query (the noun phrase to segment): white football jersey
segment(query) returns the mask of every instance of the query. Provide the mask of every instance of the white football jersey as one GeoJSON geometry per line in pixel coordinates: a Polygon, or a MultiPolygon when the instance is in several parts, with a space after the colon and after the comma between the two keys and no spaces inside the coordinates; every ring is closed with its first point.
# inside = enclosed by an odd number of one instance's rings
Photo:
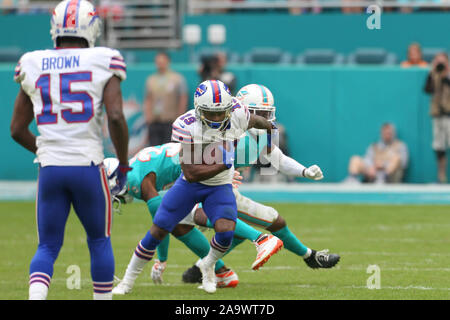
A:
{"type": "Polygon", "coordinates": [[[37,138],[37,161],[43,166],[82,166],[102,163],[104,156],[102,138],[103,108],[103,91],[106,84],[114,74],[122,80],[126,80],[126,66],[122,56],[117,50],[104,47],[72,48],[32,51],[22,56],[15,70],[14,80],[20,84],[33,103],[34,114],[39,134],[37,138]]]}
{"type": "MultiPolygon", "coordinates": [[[[195,116],[195,110],[191,110],[182,115],[175,120],[172,126],[172,140],[186,144],[202,145],[202,150],[209,145],[214,145],[220,142],[227,141],[233,142],[241,137],[247,130],[250,117],[250,113],[245,105],[241,105],[237,99],[233,99],[233,106],[230,121],[226,129],[222,131],[208,128],[195,116]]],[[[211,178],[200,182],[203,184],[212,185],[231,184],[234,171],[233,166],[230,169],[226,170],[211,178]]]]}

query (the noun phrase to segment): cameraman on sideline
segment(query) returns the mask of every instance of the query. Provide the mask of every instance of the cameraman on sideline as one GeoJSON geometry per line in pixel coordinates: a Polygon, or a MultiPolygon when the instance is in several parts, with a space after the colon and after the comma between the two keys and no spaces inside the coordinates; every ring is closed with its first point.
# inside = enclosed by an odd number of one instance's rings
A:
{"type": "Polygon", "coordinates": [[[432,147],[436,154],[438,165],[438,179],[440,183],[447,183],[447,160],[446,151],[450,145],[450,73],[448,57],[446,53],[442,52],[437,54],[434,58],[431,65],[431,69],[427,78],[424,90],[427,93],[432,95],[430,106],[430,114],[432,118],[433,136],[433,140],[432,147]]]}

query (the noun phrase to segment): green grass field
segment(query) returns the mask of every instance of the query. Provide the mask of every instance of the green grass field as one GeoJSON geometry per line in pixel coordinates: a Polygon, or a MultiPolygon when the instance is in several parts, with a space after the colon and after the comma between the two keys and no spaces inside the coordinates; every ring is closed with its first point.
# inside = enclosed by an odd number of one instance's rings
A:
{"type": "MultiPolygon", "coordinates": [[[[168,265],[164,275],[165,285],[155,286],[150,279],[150,264],[138,279],[132,294],[115,299],[220,299],[266,299],[270,300],[307,299],[450,299],[450,210],[449,206],[325,205],[275,204],[275,208],[285,217],[291,230],[309,247],[320,250],[326,248],[341,255],[341,260],[336,268],[329,270],[310,270],[299,257],[284,249],[276,255],[259,271],[252,271],[250,267],[256,255],[254,244],[245,242],[223,260],[238,274],[241,282],[235,289],[220,289],[213,295],[209,295],[194,285],[181,283],[181,273],[195,262],[196,258],[181,242],[172,237],[168,265]],[[369,265],[376,265],[380,267],[381,290],[366,288],[367,279],[372,275],[366,272],[369,265]]],[[[37,245],[34,203],[2,202],[0,206],[0,299],[28,299],[28,267],[37,245]]],[[[64,245],[56,263],[48,299],[92,299],[88,250],[83,229],[72,211],[67,225],[64,245]],[[69,265],[79,265],[81,272],[81,289],[67,289],[66,282],[69,276],[66,272],[69,265]]],[[[116,275],[121,278],[138,240],[143,237],[152,221],[144,203],[134,203],[125,208],[122,215],[115,215],[112,236],[116,265],[116,275]]],[[[213,232],[207,231],[206,236],[211,239],[213,232]]]]}

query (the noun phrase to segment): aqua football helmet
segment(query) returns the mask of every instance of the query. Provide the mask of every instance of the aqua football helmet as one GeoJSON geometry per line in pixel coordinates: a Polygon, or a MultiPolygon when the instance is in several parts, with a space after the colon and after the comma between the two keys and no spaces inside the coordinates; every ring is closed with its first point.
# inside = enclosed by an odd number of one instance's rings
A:
{"type": "Polygon", "coordinates": [[[240,89],[236,96],[237,99],[243,104],[247,106],[250,112],[264,117],[269,121],[274,121],[276,118],[275,114],[276,108],[274,105],[274,99],[272,94],[270,90],[266,87],[262,85],[256,84],[249,84],[240,89]]]}

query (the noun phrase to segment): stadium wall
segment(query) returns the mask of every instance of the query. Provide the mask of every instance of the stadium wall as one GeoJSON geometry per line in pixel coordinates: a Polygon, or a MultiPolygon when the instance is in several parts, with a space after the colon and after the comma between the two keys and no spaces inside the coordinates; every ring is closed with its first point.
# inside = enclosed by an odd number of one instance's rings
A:
{"type": "MultiPolygon", "coordinates": [[[[429,106],[429,98],[422,90],[427,73],[426,69],[404,69],[397,67],[340,67],[310,66],[236,65],[229,68],[238,76],[238,86],[256,82],[266,84],[274,92],[278,121],[286,127],[291,155],[306,165],[317,163],[323,168],[325,176],[324,182],[338,182],[345,178],[350,155],[364,153],[369,143],[378,139],[380,127],[385,121],[391,121],[396,125],[399,137],[407,143],[410,151],[410,164],[406,178],[407,182],[423,183],[434,182],[436,178],[436,165],[431,146],[431,120],[428,114],[429,106]]],[[[0,65],[0,81],[2,88],[0,95],[4,116],[0,118],[0,140],[3,156],[0,160],[0,180],[23,180],[34,179],[37,173],[36,166],[32,164],[33,156],[13,142],[9,133],[9,126],[15,97],[19,86],[12,81],[14,65],[0,65]]],[[[147,76],[155,71],[152,64],[139,64],[128,67],[128,78],[123,84],[124,100],[134,101],[139,113],[143,98],[143,85],[147,76]]],[[[187,79],[189,93],[193,93],[199,80],[195,66],[186,64],[174,64],[173,68],[183,74],[187,79]]],[[[130,122],[131,139],[135,139],[139,134],[139,129],[130,122]]],[[[192,94],[188,100],[192,102],[192,94]]]]}
{"type": "MultiPolygon", "coordinates": [[[[358,14],[344,15],[337,13],[327,13],[296,16],[280,13],[268,12],[264,13],[236,13],[225,15],[214,15],[184,16],[184,24],[199,24],[202,29],[202,40],[197,49],[208,45],[207,40],[207,27],[212,24],[224,24],[227,29],[227,39],[224,47],[242,55],[255,47],[279,47],[295,56],[307,48],[331,48],[340,53],[347,55],[359,47],[380,47],[396,54],[399,60],[405,59],[407,46],[414,41],[421,43],[423,47],[450,49],[450,45],[446,38],[446,30],[450,30],[450,23],[449,14],[445,12],[435,12],[407,14],[395,13],[383,13],[381,17],[381,29],[369,30],[365,24],[369,14],[358,14]]],[[[0,29],[3,34],[2,41],[2,47],[13,46],[21,47],[24,51],[52,47],[52,42],[48,33],[50,17],[46,15],[2,15],[0,19],[0,29]],[[22,26],[19,28],[11,28],[11,26],[22,26]]],[[[185,46],[179,50],[172,50],[171,54],[173,62],[187,62],[190,54],[190,48],[185,46]]],[[[146,62],[153,61],[155,51],[147,50],[132,51],[138,62],[146,62]]]]}

